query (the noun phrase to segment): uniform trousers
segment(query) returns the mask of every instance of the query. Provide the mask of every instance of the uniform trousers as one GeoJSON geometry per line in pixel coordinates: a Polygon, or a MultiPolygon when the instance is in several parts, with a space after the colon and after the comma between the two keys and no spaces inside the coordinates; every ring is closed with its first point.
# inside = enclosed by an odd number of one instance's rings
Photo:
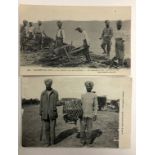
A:
{"type": "Polygon", "coordinates": [[[42,129],[43,127],[42,133],[43,131],[42,136],[43,134],[42,138],[43,142],[48,145],[51,145],[55,143],[55,133],[56,119],[52,120],[48,118],[48,119],[45,120],[44,118],[42,121],[42,129]]]}
{"type": "Polygon", "coordinates": [[[93,119],[89,117],[83,117],[80,121],[80,134],[81,142],[84,143],[84,142],[89,143],[91,142],[92,126],[94,125],[92,125],[93,123],[93,119]]]}
{"type": "Polygon", "coordinates": [[[110,54],[111,48],[111,44],[112,44],[110,40],[103,40],[102,44],[101,45],[101,46],[105,53],[109,56],[110,54]]]}
{"type": "Polygon", "coordinates": [[[118,38],[117,40],[116,38],[115,47],[116,57],[119,61],[119,65],[123,65],[124,55],[124,40],[123,42],[122,38],[118,38]]]}

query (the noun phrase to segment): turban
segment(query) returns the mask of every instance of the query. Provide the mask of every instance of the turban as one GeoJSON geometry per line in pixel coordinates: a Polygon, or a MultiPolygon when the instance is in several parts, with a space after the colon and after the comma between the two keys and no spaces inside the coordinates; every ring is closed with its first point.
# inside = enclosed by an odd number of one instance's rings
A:
{"type": "Polygon", "coordinates": [[[79,26],[74,29],[76,30],[82,30],[82,28],[83,27],[79,26]]]}
{"type": "Polygon", "coordinates": [[[24,25],[25,24],[29,22],[27,20],[23,20],[24,25]]]}
{"type": "Polygon", "coordinates": [[[117,25],[122,25],[122,21],[120,20],[118,20],[117,23],[117,25]]]}
{"type": "Polygon", "coordinates": [[[52,82],[52,79],[48,79],[44,80],[45,85],[48,84],[52,84],[53,80],[52,82]]]}
{"type": "Polygon", "coordinates": [[[42,21],[38,21],[38,24],[42,24],[42,21]]]}
{"type": "Polygon", "coordinates": [[[57,21],[57,24],[61,24],[62,25],[63,24],[62,21],[57,21]]]}
{"type": "Polygon", "coordinates": [[[86,81],[85,84],[85,86],[89,86],[93,87],[94,85],[95,84],[91,81],[86,81]]]}
{"type": "Polygon", "coordinates": [[[108,24],[111,22],[108,20],[106,20],[105,23],[108,24]]]}

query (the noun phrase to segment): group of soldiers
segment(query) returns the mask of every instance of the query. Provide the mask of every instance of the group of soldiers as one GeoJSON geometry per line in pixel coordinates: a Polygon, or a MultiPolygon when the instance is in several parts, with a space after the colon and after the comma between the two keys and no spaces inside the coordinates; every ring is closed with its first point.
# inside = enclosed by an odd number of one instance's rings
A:
{"type": "MultiPolygon", "coordinates": [[[[37,26],[33,26],[35,25],[31,22],[29,22],[25,20],[24,19],[23,24],[20,29],[20,47],[21,51],[25,51],[26,50],[26,46],[29,41],[34,40],[38,47],[37,50],[40,50],[44,48],[43,46],[46,39],[49,38],[46,34],[45,32],[41,21],[38,21],[37,26]]],[[[60,21],[58,21],[57,24],[58,29],[54,43],[55,48],[60,47],[62,46],[64,41],[63,41],[65,37],[64,30],[62,28],[62,22],[60,21]]]]}
{"type": "Polygon", "coordinates": [[[24,19],[23,24],[20,29],[20,47],[21,51],[27,50],[26,49],[26,45],[28,42],[29,41],[33,39],[35,39],[38,44],[38,49],[41,49],[42,41],[43,34],[44,36],[45,34],[42,28],[42,22],[40,21],[38,21],[38,23],[36,27],[35,28],[32,22],[29,22],[25,20],[24,19]]]}
{"type": "MultiPolygon", "coordinates": [[[[42,26],[42,22],[40,21],[38,21],[38,23],[36,27],[34,27],[32,22],[27,22],[29,21],[24,20],[20,30],[21,50],[24,50],[25,46],[25,45],[28,40],[35,39],[38,45],[40,51],[40,49],[42,49],[43,42],[43,38],[47,36],[44,31],[42,26]]],[[[124,55],[124,38],[122,38],[122,30],[121,32],[122,26],[122,20],[121,22],[120,20],[116,22],[116,25],[117,31],[115,35],[115,56],[113,59],[118,61],[118,62],[120,66],[123,65],[124,55]]],[[[105,23],[105,28],[104,28],[100,38],[98,38],[102,40],[101,48],[103,49],[103,53],[106,54],[106,55],[109,60],[110,56],[111,48],[112,43],[113,31],[112,27],[110,25],[110,21],[106,20],[105,23]]],[[[89,50],[90,46],[90,41],[88,37],[87,32],[80,26],[76,27],[75,30],[81,34],[82,44],[83,49],[82,50],[87,62],[91,62],[91,58],[89,50]]],[[[62,27],[63,23],[61,21],[57,21],[57,25],[58,29],[56,33],[55,42],[54,48],[60,47],[64,45],[65,36],[65,32],[63,28],[62,27]]]]}
{"type": "MultiPolygon", "coordinates": [[[[47,79],[44,81],[46,89],[41,93],[40,104],[40,113],[42,124],[41,136],[41,140],[43,141],[44,146],[47,146],[54,145],[56,142],[55,130],[56,126],[56,119],[59,117],[57,111],[57,105],[59,105],[59,96],[57,91],[52,88],[52,83],[53,83],[52,79],[47,79]]],[[[80,118],[80,143],[83,145],[91,145],[91,139],[92,133],[93,121],[96,121],[97,117],[98,104],[97,95],[92,91],[94,84],[92,81],[86,81],[85,84],[86,89],[86,93],[81,95],[82,107],[82,115],[80,118]]]]}
{"type": "MultiPolygon", "coordinates": [[[[115,55],[113,59],[112,60],[116,62],[117,60],[119,66],[122,66],[124,61],[124,39],[122,33],[123,35],[122,28],[122,21],[120,20],[119,19],[116,23],[117,33],[116,31],[115,38],[115,55]]],[[[111,48],[112,43],[113,31],[112,27],[110,26],[110,22],[111,21],[107,20],[105,22],[105,28],[104,28],[100,38],[98,39],[102,40],[101,48],[103,49],[103,54],[107,54],[106,55],[109,60],[110,56],[111,48]]],[[[91,62],[91,58],[89,53],[90,42],[87,34],[85,30],[84,30],[80,27],[78,27],[74,30],[76,30],[82,34],[83,45],[82,45],[84,48],[84,52],[83,52],[86,58],[87,62],[91,62]]]]}

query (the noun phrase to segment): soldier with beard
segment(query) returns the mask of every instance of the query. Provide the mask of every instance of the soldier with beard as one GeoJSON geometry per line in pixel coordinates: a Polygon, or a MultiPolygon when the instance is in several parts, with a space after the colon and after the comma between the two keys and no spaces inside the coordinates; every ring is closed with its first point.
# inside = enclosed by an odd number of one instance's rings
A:
{"type": "Polygon", "coordinates": [[[45,82],[46,89],[42,92],[40,100],[40,114],[42,122],[42,126],[41,135],[40,139],[44,141],[45,146],[49,146],[55,144],[55,132],[56,120],[58,116],[57,111],[57,107],[56,107],[58,103],[59,98],[58,96],[58,92],[52,88],[52,81],[51,79],[47,79],[43,82],[45,82]]]}

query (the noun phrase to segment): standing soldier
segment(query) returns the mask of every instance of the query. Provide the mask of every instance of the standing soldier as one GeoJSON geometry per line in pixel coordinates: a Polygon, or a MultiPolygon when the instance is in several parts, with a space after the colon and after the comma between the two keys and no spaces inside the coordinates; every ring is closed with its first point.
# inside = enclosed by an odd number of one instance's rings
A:
{"type": "Polygon", "coordinates": [[[115,39],[115,48],[116,56],[115,56],[118,61],[118,65],[121,66],[123,65],[124,57],[124,39],[122,38],[123,34],[122,29],[122,21],[120,20],[116,22],[116,25],[117,31],[115,35],[116,36],[115,39]]]}
{"type": "Polygon", "coordinates": [[[82,104],[83,115],[80,121],[81,126],[80,130],[80,134],[81,142],[82,145],[89,144],[91,143],[91,138],[92,130],[93,120],[95,121],[97,118],[97,112],[98,106],[97,95],[93,92],[92,91],[94,84],[94,83],[90,81],[86,81],[88,82],[85,82],[85,84],[87,92],[81,96],[82,104]]]}
{"type": "Polygon", "coordinates": [[[89,53],[89,49],[90,45],[89,44],[89,39],[87,34],[85,30],[83,30],[80,26],[75,29],[76,30],[80,33],[82,34],[83,44],[83,49],[84,47],[83,52],[84,56],[85,54],[86,60],[87,62],[91,62],[91,58],[89,53]]]}
{"type": "Polygon", "coordinates": [[[37,28],[36,26],[34,33],[35,31],[35,38],[38,44],[39,51],[40,50],[42,49],[42,44],[43,36],[47,36],[46,35],[44,31],[42,26],[42,22],[40,21],[38,21],[38,23],[37,28]]]}
{"type": "Polygon", "coordinates": [[[25,50],[25,45],[27,40],[28,26],[28,21],[24,20],[23,19],[23,24],[20,29],[20,48],[21,50],[25,50]]]}
{"type": "Polygon", "coordinates": [[[48,79],[43,82],[45,82],[46,90],[43,91],[41,95],[40,102],[40,114],[42,122],[42,126],[41,135],[40,139],[44,141],[45,145],[45,146],[49,146],[54,144],[55,142],[55,132],[56,120],[58,116],[57,111],[57,110],[56,106],[59,99],[58,98],[58,92],[51,87],[52,85],[52,80],[50,79],[48,79]]]}
{"type": "Polygon", "coordinates": [[[62,24],[64,24],[60,21],[57,21],[58,31],[57,29],[56,38],[56,47],[60,47],[63,46],[64,41],[65,37],[65,33],[63,27],[62,29],[62,24]]]}
{"type": "Polygon", "coordinates": [[[34,27],[32,22],[29,22],[28,35],[28,39],[30,40],[34,38],[34,27]]]}
{"type": "Polygon", "coordinates": [[[102,48],[104,52],[103,53],[107,54],[108,58],[109,58],[110,55],[111,45],[112,44],[111,41],[113,34],[113,30],[110,26],[110,23],[107,19],[105,22],[105,26],[106,26],[103,31],[101,37],[99,38],[103,40],[103,41],[101,45],[102,48]]]}

